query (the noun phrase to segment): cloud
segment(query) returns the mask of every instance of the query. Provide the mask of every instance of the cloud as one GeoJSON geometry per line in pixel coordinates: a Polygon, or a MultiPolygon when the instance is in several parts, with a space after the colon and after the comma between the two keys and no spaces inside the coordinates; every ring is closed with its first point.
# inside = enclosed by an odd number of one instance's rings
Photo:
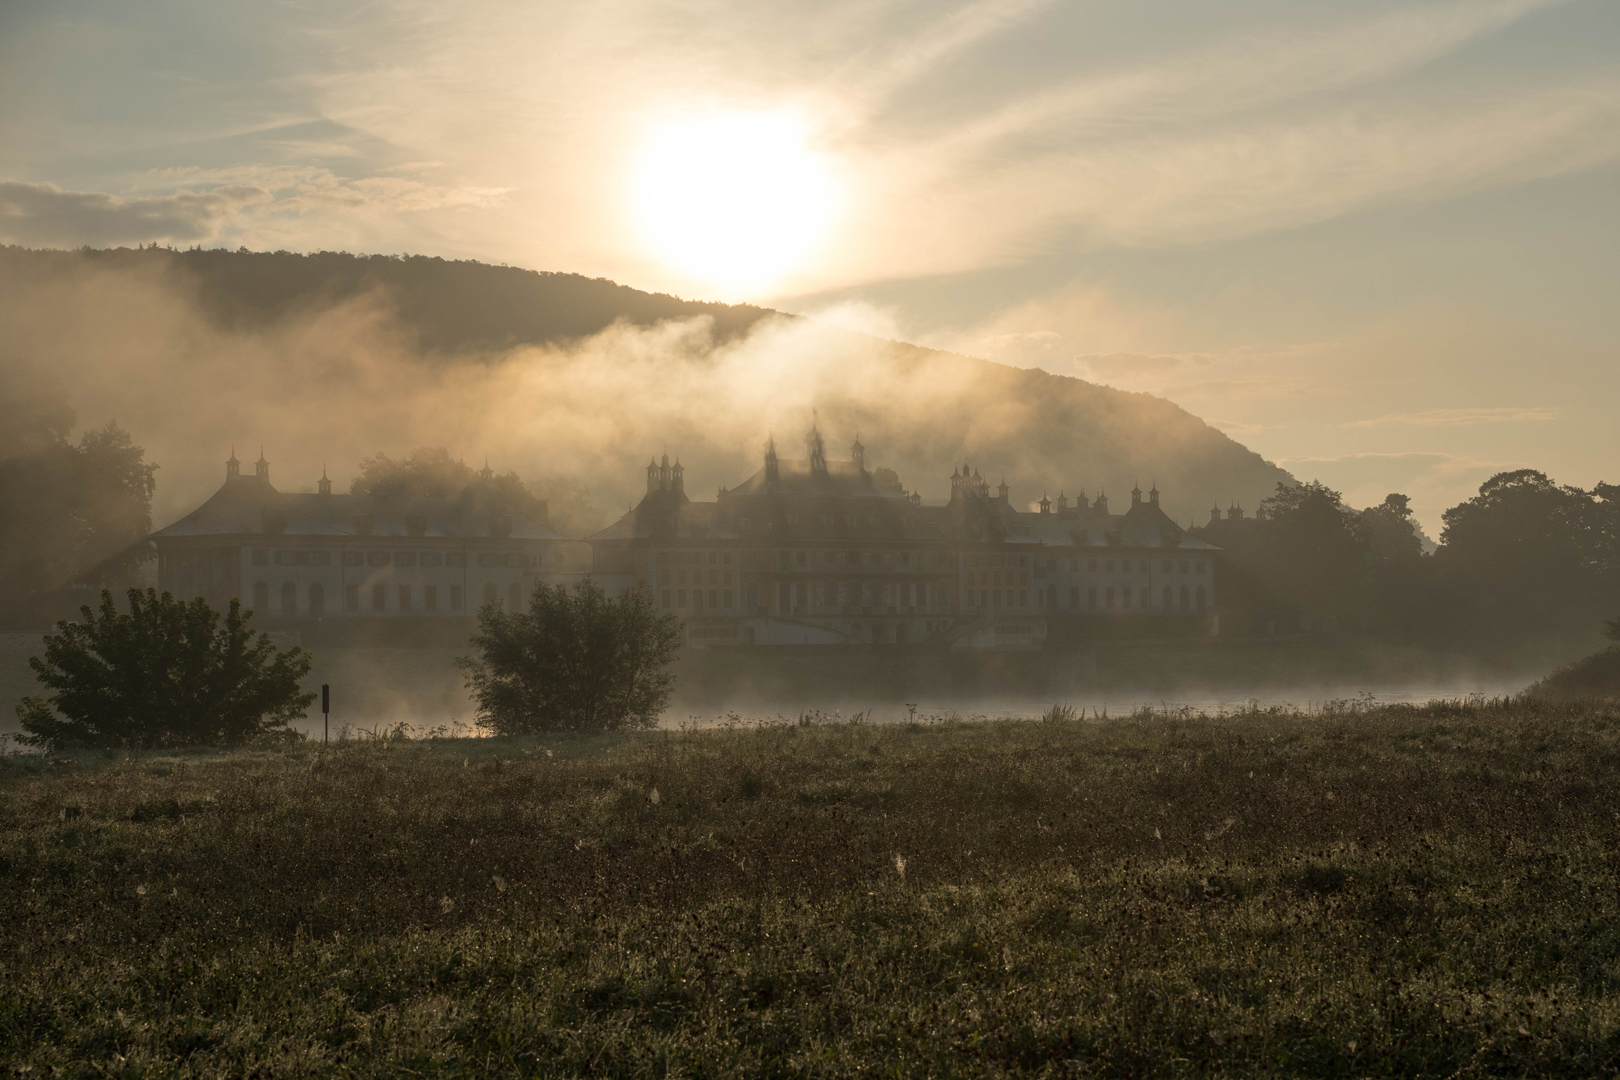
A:
{"type": "Polygon", "coordinates": [[[16,243],[71,246],[83,244],[104,245],[164,240],[180,242],[212,240],[226,220],[244,208],[270,201],[271,195],[261,187],[228,183],[204,192],[181,190],[166,195],[129,198],[98,192],[68,191],[50,183],[0,182],[0,234],[16,243]]]}
{"type": "Polygon", "coordinates": [[[1561,411],[1551,408],[1523,407],[1499,407],[1495,408],[1442,408],[1402,414],[1396,414],[1351,422],[1342,426],[1349,428],[1363,428],[1387,425],[1406,425],[1436,427],[1469,426],[1492,423],[1552,421],[1558,418],[1561,411]]]}

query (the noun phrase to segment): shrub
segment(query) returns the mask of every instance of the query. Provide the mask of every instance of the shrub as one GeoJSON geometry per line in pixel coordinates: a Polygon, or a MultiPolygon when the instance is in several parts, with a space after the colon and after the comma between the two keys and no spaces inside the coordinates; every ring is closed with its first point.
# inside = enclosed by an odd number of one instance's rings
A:
{"type": "Polygon", "coordinates": [[[311,654],[299,648],[279,652],[267,636],[248,629],[250,617],[233,598],[224,619],[201,598],[181,603],[168,594],[130,589],[128,614],[121,614],[110,591],[102,590],[99,613],[82,606],[82,623],[58,623],[56,634],[45,637],[45,656],[29,659],[38,681],[56,693],[49,698],[27,697],[17,708],[25,743],[51,748],[236,744],[273,733],[304,713],[316,695],[300,692],[299,683],[311,667],[311,654]]]}
{"type": "Polygon", "coordinates": [[[497,604],[486,605],[479,613],[479,633],[471,642],[481,655],[460,660],[478,705],[479,725],[498,735],[549,732],[584,733],[653,726],[667,700],[675,678],[667,669],[681,643],[680,625],[673,615],[657,613],[649,591],[638,588],[611,599],[589,578],[569,590],[562,586],[537,585],[526,612],[507,612],[497,604]]]}

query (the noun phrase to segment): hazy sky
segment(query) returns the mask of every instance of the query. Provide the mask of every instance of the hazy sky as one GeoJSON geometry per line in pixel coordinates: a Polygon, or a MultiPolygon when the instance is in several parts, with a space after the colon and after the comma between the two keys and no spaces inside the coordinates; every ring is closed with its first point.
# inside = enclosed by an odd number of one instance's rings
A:
{"type": "Polygon", "coordinates": [[[977,2],[684,3],[84,2],[0,3],[0,239],[36,246],[166,243],[437,254],[592,275],[699,298],[748,299],[927,344],[1165,395],[1292,471],[1342,487],[1357,506],[1408,491],[1428,527],[1493,471],[1532,464],[1569,483],[1619,482],[1620,272],[1620,5],[1611,0],[977,2]]]}

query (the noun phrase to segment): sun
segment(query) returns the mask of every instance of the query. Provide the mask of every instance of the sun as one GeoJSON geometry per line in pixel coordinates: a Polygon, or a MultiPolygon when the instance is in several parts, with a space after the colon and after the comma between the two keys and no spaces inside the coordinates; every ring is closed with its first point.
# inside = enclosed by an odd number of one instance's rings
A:
{"type": "Polygon", "coordinates": [[[832,222],[836,207],[836,186],[828,159],[808,146],[806,125],[792,116],[766,113],[729,113],[668,124],[655,130],[644,144],[635,171],[632,198],[638,227],[651,252],[674,271],[731,293],[758,292],[804,266],[815,256],[832,222]]]}

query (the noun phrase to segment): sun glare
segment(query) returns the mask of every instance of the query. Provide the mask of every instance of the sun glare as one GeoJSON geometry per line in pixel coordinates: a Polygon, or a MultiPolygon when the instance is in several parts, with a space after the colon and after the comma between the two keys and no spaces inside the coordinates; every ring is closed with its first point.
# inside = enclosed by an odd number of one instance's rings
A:
{"type": "Polygon", "coordinates": [[[827,231],[835,210],[835,185],[828,161],[807,145],[803,124],[782,115],[737,113],[681,122],[657,129],[645,144],[636,170],[633,199],[640,230],[653,253],[674,270],[726,291],[758,291],[809,263],[827,231]]]}

